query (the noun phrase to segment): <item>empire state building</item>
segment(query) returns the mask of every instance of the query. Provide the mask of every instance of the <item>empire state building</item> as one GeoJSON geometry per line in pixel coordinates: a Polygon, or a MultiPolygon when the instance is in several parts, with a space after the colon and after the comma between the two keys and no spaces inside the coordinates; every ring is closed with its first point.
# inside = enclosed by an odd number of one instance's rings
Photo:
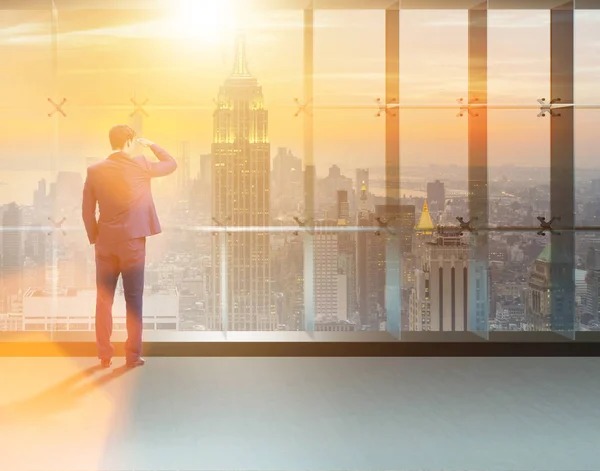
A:
{"type": "Polygon", "coordinates": [[[270,226],[270,145],[268,141],[268,113],[264,108],[262,88],[248,70],[244,35],[240,34],[236,37],[235,61],[232,73],[220,88],[214,118],[212,157],[213,218],[221,224],[238,228],[249,227],[249,230],[234,230],[228,233],[220,233],[217,237],[226,237],[226,261],[217,243],[213,247],[213,298],[214,327],[231,331],[266,330],[275,330],[277,322],[271,299],[270,280],[270,247],[268,229],[261,233],[260,228],[270,226]],[[226,320],[227,325],[222,325],[221,320],[226,320]]]}

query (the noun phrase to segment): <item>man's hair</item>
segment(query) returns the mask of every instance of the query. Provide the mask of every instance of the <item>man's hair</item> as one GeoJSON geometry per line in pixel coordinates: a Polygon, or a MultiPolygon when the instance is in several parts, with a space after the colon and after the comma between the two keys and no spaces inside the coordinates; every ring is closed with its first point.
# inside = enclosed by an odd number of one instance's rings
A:
{"type": "Polygon", "coordinates": [[[111,146],[113,150],[123,149],[126,143],[130,140],[134,138],[136,134],[134,130],[130,126],[121,124],[122,125],[116,125],[111,128],[109,132],[109,138],[111,146]]]}

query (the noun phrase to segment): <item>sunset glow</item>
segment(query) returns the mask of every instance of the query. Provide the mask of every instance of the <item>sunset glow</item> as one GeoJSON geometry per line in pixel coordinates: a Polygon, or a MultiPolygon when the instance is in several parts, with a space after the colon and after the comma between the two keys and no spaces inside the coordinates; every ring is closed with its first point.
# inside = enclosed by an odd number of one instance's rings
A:
{"type": "Polygon", "coordinates": [[[192,41],[197,40],[205,41],[209,43],[217,43],[222,42],[226,34],[233,29],[233,12],[228,2],[223,0],[181,0],[175,4],[174,10],[173,14],[164,20],[164,25],[167,30],[172,33],[173,37],[192,41]]]}

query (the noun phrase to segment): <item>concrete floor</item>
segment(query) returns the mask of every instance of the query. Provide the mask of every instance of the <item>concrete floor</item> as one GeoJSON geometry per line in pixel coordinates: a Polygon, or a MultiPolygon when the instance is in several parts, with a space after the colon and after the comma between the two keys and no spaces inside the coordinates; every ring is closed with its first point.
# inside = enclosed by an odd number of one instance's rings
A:
{"type": "Polygon", "coordinates": [[[302,358],[149,358],[145,367],[127,371],[120,358],[110,370],[98,370],[95,358],[0,358],[0,470],[106,471],[111,470],[433,470],[600,470],[600,358],[302,358]]]}

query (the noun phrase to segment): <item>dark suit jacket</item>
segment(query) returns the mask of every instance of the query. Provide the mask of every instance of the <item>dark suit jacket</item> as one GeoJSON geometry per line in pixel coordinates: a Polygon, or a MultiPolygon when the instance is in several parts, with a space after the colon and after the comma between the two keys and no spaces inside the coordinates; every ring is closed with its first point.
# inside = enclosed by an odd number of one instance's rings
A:
{"type": "Polygon", "coordinates": [[[150,148],[159,160],[158,162],[149,162],[143,155],[131,158],[122,152],[113,153],[106,159],[88,168],[83,193],[82,216],[90,244],[100,243],[111,243],[149,236],[160,233],[161,229],[151,192],[151,178],[171,174],[178,167],[175,159],[166,151],[154,143],[150,148]],[[96,209],[98,203],[100,219],[96,220],[96,209]]]}

